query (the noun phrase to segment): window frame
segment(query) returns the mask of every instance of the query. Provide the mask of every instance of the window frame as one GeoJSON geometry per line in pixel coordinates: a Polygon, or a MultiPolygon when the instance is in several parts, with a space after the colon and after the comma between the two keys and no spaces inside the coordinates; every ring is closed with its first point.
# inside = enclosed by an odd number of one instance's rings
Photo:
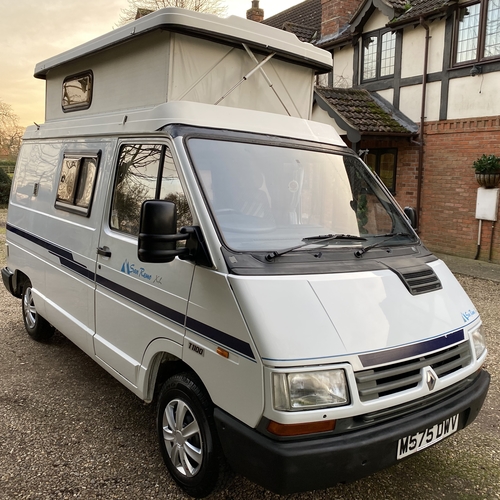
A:
{"type": "MultiPolygon", "coordinates": [[[[179,182],[189,210],[191,221],[194,213],[189,202],[189,198],[186,187],[184,183],[178,163],[175,158],[174,148],[171,143],[160,140],[154,140],[154,138],[139,138],[122,141],[118,144],[117,151],[117,155],[114,162],[114,171],[110,203],[109,208],[108,226],[110,230],[117,233],[128,237],[137,239],[139,235],[132,232],[124,230],[114,224],[113,220],[113,214],[117,192],[117,181],[119,173],[119,164],[126,147],[154,147],[158,149],[160,155],[155,184],[154,196],[147,198],[142,202],[153,199],[157,200],[161,199],[163,176],[168,153],[177,176],[179,182]]],[[[186,244],[182,241],[177,244],[186,244]]],[[[177,222],[181,222],[180,216],[177,222]]],[[[177,208],[179,211],[179,206],[177,203],[177,208]]]]}
{"type": "Polygon", "coordinates": [[[56,191],[55,208],[80,215],[88,218],[90,216],[96,189],[98,175],[101,155],[101,150],[93,152],[81,152],[65,151],[62,156],[59,172],[59,179],[56,191]],[[84,207],[77,204],[77,196],[81,186],[83,171],[82,166],[85,160],[94,160],[95,164],[95,172],[93,177],[88,206],[84,207]],[[64,200],[59,197],[60,188],[64,173],[64,169],[66,164],[66,160],[78,160],[78,169],[72,195],[70,200],[64,200]]]}
{"type": "Polygon", "coordinates": [[[397,49],[396,51],[397,37],[396,32],[394,32],[389,28],[383,28],[371,31],[362,34],[361,41],[361,63],[360,67],[361,79],[361,83],[374,82],[374,81],[390,79],[394,77],[396,65],[396,59],[397,49]],[[381,76],[382,60],[382,49],[383,45],[382,42],[383,36],[388,33],[392,33],[394,37],[394,52],[393,69],[391,73],[386,75],[381,76]],[[377,38],[377,50],[375,64],[375,77],[369,78],[365,78],[365,41],[369,38],[377,38]]]}
{"type": "Polygon", "coordinates": [[[453,23],[453,42],[452,59],[451,64],[454,68],[471,66],[480,63],[500,60],[500,53],[492,56],[485,56],[487,24],[488,8],[491,0],[473,0],[471,1],[458,4],[455,13],[453,23]],[[460,13],[462,9],[469,7],[475,5],[479,5],[479,23],[478,28],[476,54],[475,58],[459,62],[457,61],[458,53],[460,18],[460,13]]]}
{"type": "Polygon", "coordinates": [[[373,171],[388,190],[389,190],[392,195],[396,195],[397,168],[398,158],[398,148],[372,148],[367,151],[367,156],[371,154],[376,156],[376,163],[374,171],[368,163],[367,158],[363,158],[368,167],[373,171]],[[393,187],[387,186],[380,175],[381,159],[384,154],[391,154],[394,156],[393,175],[393,187]]]}
{"type": "Polygon", "coordinates": [[[81,72],[65,77],[62,84],[61,106],[64,113],[89,109],[92,103],[94,83],[94,76],[92,70],[88,70],[81,72]],[[64,104],[65,89],[65,85],[70,81],[74,81],[83,77],[89,77],[89,88],[88,97],[85,101],[81,101],[73,104],[64,104]]]}

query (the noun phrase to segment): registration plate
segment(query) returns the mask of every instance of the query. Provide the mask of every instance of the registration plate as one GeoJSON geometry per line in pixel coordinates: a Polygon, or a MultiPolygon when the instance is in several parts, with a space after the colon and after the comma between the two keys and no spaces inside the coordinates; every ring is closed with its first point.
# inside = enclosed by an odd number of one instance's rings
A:
{"type": "Polygon", "coordinates": [[[400,439],[398,443],[397,456],[398,460],[415,453],[432,445],[440,441],[458,430],[459,416],[458,414],[447,419],[442,422],[413,435],[408,436],[400,439]]]}

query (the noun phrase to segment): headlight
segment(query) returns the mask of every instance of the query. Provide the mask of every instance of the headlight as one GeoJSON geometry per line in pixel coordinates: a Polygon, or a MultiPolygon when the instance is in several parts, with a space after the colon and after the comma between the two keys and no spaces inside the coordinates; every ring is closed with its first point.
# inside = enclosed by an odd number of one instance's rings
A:
{"type": "Polygon", "coordinates": [[[344,370],[338,369],[334,370],[297,373],[273,373],[274,408],[278,410],[293,411],[345,405],[349,403],[347,384],[344,370]]]}
{"type": "Polygon", "coordinates": [[[479,359],[482,355],[486,349],[486,346],[484,338],[481,331],[481,326],[480,328],[473,332],[472,337],[473,342],[476,356],[476,359],[479,359]]]}

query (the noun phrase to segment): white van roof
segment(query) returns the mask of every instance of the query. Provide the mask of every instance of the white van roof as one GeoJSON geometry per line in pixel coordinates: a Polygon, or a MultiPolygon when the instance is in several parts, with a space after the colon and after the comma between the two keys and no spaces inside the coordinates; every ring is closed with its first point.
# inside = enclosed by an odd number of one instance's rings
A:
{"type": "Polygon", "coordinates": [[[276,57],[297,63],[314,69],[319,73],[331,71],[332,67],[332,61],[331,54],[308,43],[299,41],[294,34],[252,21],[235,16],[221,18],[214,15],[201,14],[193,11],[177,8],[166,8],[157,11],[77,47],[41,62],[36,65],[34,74],[36,78],[45,79],[49,70],[69,62],[126,42],[141,35],[157,30],[163,30],[182,33],[231,45],[247,44],[251,49],[264,54],[276,53],[276,57]]]}
{"type": "Polygon", "coordinates": [[[240,131],[279,137],[290,138],[344,147],[346,145],[332,126],[321,123],[272,113],[227,107],[217,107],[214,113],[214,105],[184,101],[171,101],[147,110],[139,110],[122,113],[113,113],[48,122],[41,125],[27,127],[23,140],[100,136],[119,136],[155,133],[168,125],[184,125],[224,130],[240,131]]]}

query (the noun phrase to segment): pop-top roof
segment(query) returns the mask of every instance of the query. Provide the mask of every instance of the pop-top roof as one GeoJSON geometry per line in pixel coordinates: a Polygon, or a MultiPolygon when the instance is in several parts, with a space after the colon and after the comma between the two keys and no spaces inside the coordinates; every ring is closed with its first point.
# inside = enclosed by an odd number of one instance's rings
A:
{"type": "Polygon", "coordinates": [[[152,31],[161,29],[173,32],[178,32],[230,45],[247,44],[251,49],[264,54],[275,53],[277,58],[293,61],[299,64],[314,68],[319,73],[331,71],[332,65],[331,54],[310,44],[301,42],[293,34],[242,18],[234,16],[223,18],[215,16],[177,8],[168,8],[159,10],[75,48],[36,64],[34,76],[44,80],[49,70],[80,58],[126,42],[136,37],[152,31]]]}

